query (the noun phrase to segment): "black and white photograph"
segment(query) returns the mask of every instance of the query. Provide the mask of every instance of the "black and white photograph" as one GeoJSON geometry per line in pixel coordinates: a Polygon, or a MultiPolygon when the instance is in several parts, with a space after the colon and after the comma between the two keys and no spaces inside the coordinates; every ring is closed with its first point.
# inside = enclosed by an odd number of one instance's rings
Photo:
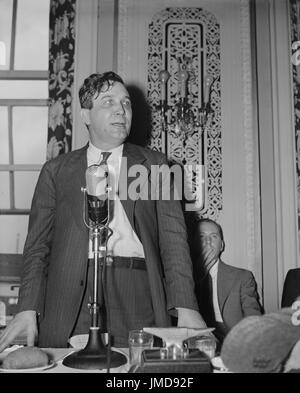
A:
{"type": "Polygon", "coordinates": [[[0,0],[0,374],[97,374],[104,389],[150,390],[201,387],[203,374],[300,374],[300,0],[0,0]]]}

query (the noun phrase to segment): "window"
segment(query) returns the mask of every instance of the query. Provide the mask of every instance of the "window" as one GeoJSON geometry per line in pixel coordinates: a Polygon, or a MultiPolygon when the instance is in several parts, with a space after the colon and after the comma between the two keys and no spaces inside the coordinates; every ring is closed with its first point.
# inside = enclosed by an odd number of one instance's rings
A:
{"type": "Polygon", "coordinates": [[[49,30],[49,16],[50,0],[0,0],[0,253],[4,254],[15,253],[22,253],[27,231],[28,219],[32,196],[41,167],[46,160],[48,117],[48,74],[49,30]]]}

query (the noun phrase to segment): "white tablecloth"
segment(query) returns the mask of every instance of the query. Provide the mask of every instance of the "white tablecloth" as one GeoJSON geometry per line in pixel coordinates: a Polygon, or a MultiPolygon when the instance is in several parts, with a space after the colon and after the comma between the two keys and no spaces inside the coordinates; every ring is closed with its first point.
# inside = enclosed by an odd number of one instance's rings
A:
{"type": "MultiPolygon", "coordinates": [[[[43,348],[43,350],[47,352],[50,358],[54,363],[53,367],[45,369],[46,370],[33,371],[29,369],[21,372],[27,373],[31,372],[46,373],[107,373],[107,369],[97,370],[90,370],[76,369],[68,367],[62,364],[64,358],[73,352],[81,349],[86,345],[85,341],[78,341],[78,337],[75,344],[79,348],[43,348]]],[[[120,352],[125,355],[127,359],[127,363],[117,368],[111,368],[109,373],[128,373],[130,368],[129,359],[129,348],[116,348],[112,347],[112,350],[120,352]]],[[[214,373],[224,373],[228,372],[224,366],[222,361],[220,357],[217,357],[212,360],[213,370],[214,373]]],[[[10,351],[18,348],[20,346],[15,346],[6,350],[0,354],[0,363],[8,353],[10,351]]],[[[16,370],[15,372],[20,372],[20,371],[16,370]]]]}

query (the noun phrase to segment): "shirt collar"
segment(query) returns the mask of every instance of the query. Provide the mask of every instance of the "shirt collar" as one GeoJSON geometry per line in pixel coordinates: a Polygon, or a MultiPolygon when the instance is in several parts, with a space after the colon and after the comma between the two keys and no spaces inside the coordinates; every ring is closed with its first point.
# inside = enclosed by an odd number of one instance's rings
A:
{"type": "MultiPolygon", "coordinates": [[[[98,148],[94,145],[93,145],[90,140],[88,148],[88,154],[91,159],[93,162],[97,163],[100,161],[101,153],[104,151],[98,148]]],[[[124,144],[121,144],[121,145],[117,147],[110,150],[104,150],[112,153],[110,157],[109,156],[108,161],[117,161],[121,158],[124,144]]]]}

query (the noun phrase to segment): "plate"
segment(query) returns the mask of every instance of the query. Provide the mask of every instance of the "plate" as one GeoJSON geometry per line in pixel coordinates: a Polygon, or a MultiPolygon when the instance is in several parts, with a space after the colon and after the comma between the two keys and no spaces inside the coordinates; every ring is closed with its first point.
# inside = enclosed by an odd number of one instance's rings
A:
{"type": "Polygon", "coordinates": [[[47,365],[39,367],[32,368],[18,369],[7,369],[0,366],[0,372],[8,372],[12,373],[27,372],[34,372],[43,371],[51,368],[55,366],[57,364],[53,361],[49,361],[51,362],[47,365]]]}

